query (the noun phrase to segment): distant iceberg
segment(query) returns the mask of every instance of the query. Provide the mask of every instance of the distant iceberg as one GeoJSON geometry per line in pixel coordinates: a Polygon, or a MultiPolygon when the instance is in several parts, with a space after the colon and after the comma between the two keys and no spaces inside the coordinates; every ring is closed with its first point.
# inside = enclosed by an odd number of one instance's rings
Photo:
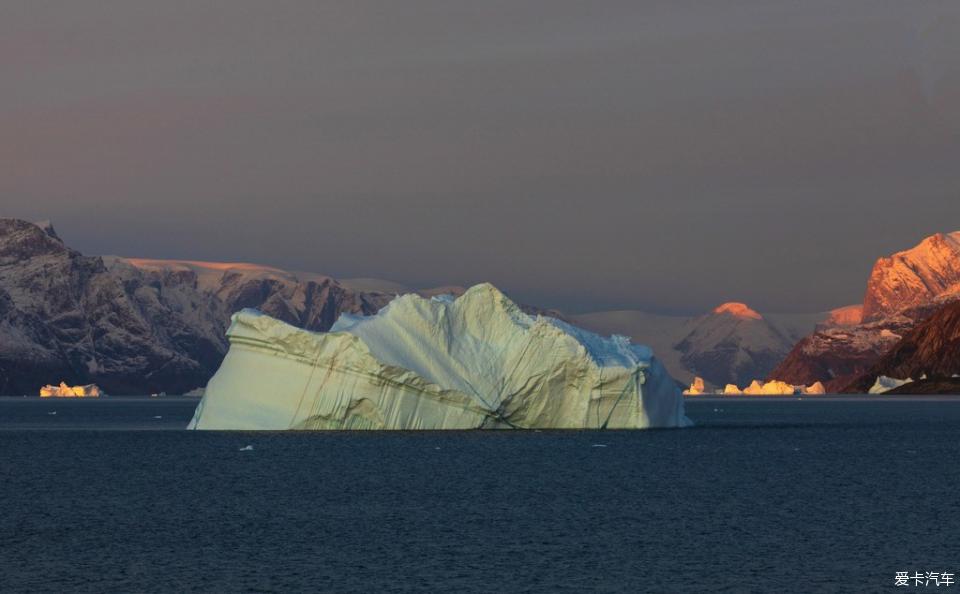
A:
{"type": "Polygon", "coordinates": [[[269,430],[389,429],[394,430],[545,428],[584,429],[630,429],[689,426],[680,390],[648,347],[633,344],[623,336],[604,338],[550,317],[528,315],[490,284],[476,285],[456,299],[448,295],[427,299],[414,294],[397,297],[374,316],[342,315],[327,334],[308,332],[248,309],[235,314],[228,335],[231,347],[220,369],[211,379],[188,429],[269,430]]]}
{"type": "Polygon", "coordinates": [[[897,388],[911,383],[915,380],[911,378],[901,379],[880,375],[869,389],[867,394],[882,394],[897,388]]]}
{"type": "Polygon", "coordinates": [[[47,385],[40,388],[39,395],[44,398],[49,397],[71,398],[74,397],[78,398],[83,397],[98,397],[103,395],[102,390],[95,384],[72,386],[67,385],[65,382],[61,382],[59,386],[47,385]]]}
{"type": "Polygon", "coordinates": [[[765,382],[760,382],[755,380],[741,392],[745,395],[794,395],[797,391],[795,387],[782,381],[777,380],[773,380],[765,382]]]}
{"type": "Polygon", "coordinates": [[[691,384],[687,390],[683,391],[683,395],[702,395],[707,393],[704,380],[700,377],[696,376],[691,384]]]}

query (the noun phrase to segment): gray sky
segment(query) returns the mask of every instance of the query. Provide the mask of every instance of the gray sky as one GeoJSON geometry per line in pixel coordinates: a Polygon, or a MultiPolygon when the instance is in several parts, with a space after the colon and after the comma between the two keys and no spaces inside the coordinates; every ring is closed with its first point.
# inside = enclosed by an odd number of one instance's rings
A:
{"type": "Polygon", "coordinates": [[[4,1],[0,11],[0,215],[52,220],[68,243],[85,252],[135,256],[252,261],[346,277],[377,276],[422,286],[490,280],[523,300],[575,311],[619,307],[692,313],[732,299],[765,311],[814,311],[860,301],[872,260],[937,231],[960,230],[960,2],[946,1],[780,0],[579,2],[552,0],[286,2],[275,0],[42,2],[4,1]]]}

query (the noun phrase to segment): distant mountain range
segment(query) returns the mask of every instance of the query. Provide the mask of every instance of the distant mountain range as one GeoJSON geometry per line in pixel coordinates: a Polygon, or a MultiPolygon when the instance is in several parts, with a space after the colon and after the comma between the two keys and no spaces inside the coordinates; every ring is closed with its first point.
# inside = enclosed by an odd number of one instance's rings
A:
{"type": "MultiPolygon", "coordinates": [[[[327,331],[341,313],[373,314],[399,294],[414,292],[427,296],[443,293],[462,294],[462,286],[417,289],[383,279],[343,279],[252,264],[85,256],[63,244],[51,225],[0,218],[0,394],[33,394],[39,386],[64,380],[74,384],[97,383],[109,393],[184,392],[206,384],[228,348],[224,336],[232,313],[249,306],[286,322],[314,331],[327,331]]],[[[923,329],[936,344],[933,326],[917,326],[960,296],[960,233],[933,235],[912,249],[876,261],[863,303],[816,314],[761,314],[742,303],[726,303],[703,315],[689,317],[656,315],[636,310],[609,311],[575,315],[523,305],[526,312],[561,318],[604,335],[623,334],[650,347],[680,384],[688,384],[698,375],[713,389],[732,383],[742,387],[759,378],[771,378],[802,386],[823,380],[829,390],[858,389],[873,374],[895,375],[907,368],[882,358],[900,344],[902,360],[911,331],[923,329]]],[[[951,364],[934,368],[924,363],[909,368],[952,369],[951,364]]]]}
{"type": "MultiPolygon", "coordinates": [[[[232,313],[246,307],[256,308],[273,317],[309,330],[326,331],[342,313],[373,314],[400,293],[415,292],[428,296],[443,293],[462,294],[463,287],[441,287],[419,290],[376,279],[337,280],[320,274],[293,272],[254,264],[135,259],[83,255],[65,246],[51,225],[0,218],[0,394],[33,394],[46,383],[98,384],[109,394],[182,393],[204,385],[217,369],[227,349],[225,334],[232,313]]],[[[563,318],[559,312],[524,306],[525,311],[563,318]]]]}
{"type": "Polygon", "coordinates": [[[720,305],[707,314],[690,317],[656,315],[634,310],[601,312],[571,316],[572,320],[583,327],[602,334],[626,334],[636,342],[649,345],[675,378],[686,386],[696,377],[704,378],[708,388],[721,389],[729,383],[745,386],[755,379],[765,378],[786,355],[797,341],[819,324],[846,314],[842,311],[808,314],[760,314],[742,303],[733,302],[720,305]]]}
{"type": "Polygon", "coordinates": [[[73,384],[96,383],[109,393],[183,392],[204,385],[219,365],[227,347],[224,335],[231,312],[244,307],[257,307],[271,315],[309,329],[326,330],[341,312],[374,313],[392,298],[391,294],[350,289],[327,277],[311,276],[304,278],[279,270],[253,266],[132,260],[85,256],[65,246],[52,227],[0,218],[0,394],[33,394],[42,384],[64,380],[73,384]]]}

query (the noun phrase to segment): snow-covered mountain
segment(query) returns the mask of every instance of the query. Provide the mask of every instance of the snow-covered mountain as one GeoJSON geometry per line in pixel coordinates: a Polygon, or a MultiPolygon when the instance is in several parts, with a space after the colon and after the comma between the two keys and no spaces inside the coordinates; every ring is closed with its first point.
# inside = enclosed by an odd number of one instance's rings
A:
{"type": "MultiPolygon", "coordinates": [[[[43,385],[65,381],[72,384],[99,383],[110,394],[181,393],[206,384],[228,350],[225,335],[232,313],[247,307],[256,308],[277,319],[313,331],[326,331],[342,313],[374,314],[399,293],[415,292],[407,287],[379,279],[338,280],[320,274],[296,272],[248,263],[227,263],[86,256],[64,245],[49,223],[37,224],[14,219],[0,219],[0,394],[33,394],[43,385]]],[[[416,291],[428,296],[444,293],[463,294],[462,287],[441,287],[416,291]]],[[[524,306],[526,311],[560,317],[560,313],[524,306]]]]}
{"type": "Polygon", "coordinates": [[[199,386],[219,362],[225,347],[222,312],[206,295],[180,282],[162,287],[135,273],[125,279],[112,274],[100,257],[87,257],[65,246],[51,227],[10,219],[0,219],[0,394],[36,393],[40,386],[65,380],[73,384],[99,383],[110,394],[186,389],[199,386]]]}
{"type": "Polygon", "coordinates": [[[621,333],[629,335],[634,341],[650,345],[674,377],[688,385],[697,375],[707,381],[714,390],[727,384],[748,385],[752,380],[765,378],[801,337],[810,332],[820,323],[844,312],[840,311],[810,314],[761,314],[742,303],[732,302],[720,305],[705,315],[693,317],[663,316],[629,310],[584,314],[572,317],[574,322],[593,331],[606,334],[621,333]]]}
{"type": "MultiPolygon", "coordinates": [[[[182,392],[205,384],[227,351],[225,335],[232,313],[251,306],[289,324],[315,331],[326,331],[342,313],[372,315],[398,294],[415,292],[423,296],[464,293],[462,286],[418,290],[387,280],[364,278],[346,280],[252,264],[85,256],[65,246],[48,223],[38,224],[0,218],[0,393],[32,393],[47,383],[98,383],[109,393],[182,392]]],[[[726,303],[699,317],[660,316],[633,310],[600,312],[566,317],[559,312],[523,305],[525,312],[552,316],[606,335],[623,334],[652,347],[674,378],[687,385],[700,375],[715,389],[769,377],[801,386],[824,380],[834,389],[867,370],[920,320],[943,303],[960,296],[960,232],[928,238],[917,247],[877,261],[864,303],[819,314],[761,314],[741,303],[726,303]]]]}
{"type": "Polygon", "coordinates": [[[830,392],[843,389],[869,370],[908,333],[919,323],[945,304],[960,298],[960,231],[948,234],[938,234],[928,237],[912,248],[877,260],[868,281],[860,320],[855,325],[848,322],[856,320],[855,310],[851,310],[846,324],[837,319],[823,324],[812,334],[799,341],[770,376],[792,383],[824,382],[830,392]]]}
{"type": "Polygon", "coordinates": [[[293,272],[271,267],[246,263],[226,263],[105,257],[104,261],[111,272],[123,279],[144,279],[153,286],[164,290],[175,287],[201,294],[212,300],[210,307],[217,315],[221,337],[228,325],[231,314],[244,308],[256,308],[273,317],[302,328],[319,331],[328,329],[342,312],[361,313],[374,313],[393,298],[393,293],[351,289],[332,277],[311,273],[293,272]]]}
{"type": "Polygon", "coordinates": [[[182,392],[204,385],[219,365],[227,349],[225,334],[232,312],[253,306],[279,319],[312,330],[327,330],[342,313],[373,314],[394,297],[392,293],[352,289],[327,276],[305,273],[295,273],[258,265],[133,259],[85,256],[65,246],[49,224],[40,225],[13,219],[0,219],[0,394],[34,394],[40,386],[65,380],[71,383],[96,383],[112,394],[182,392]]]}

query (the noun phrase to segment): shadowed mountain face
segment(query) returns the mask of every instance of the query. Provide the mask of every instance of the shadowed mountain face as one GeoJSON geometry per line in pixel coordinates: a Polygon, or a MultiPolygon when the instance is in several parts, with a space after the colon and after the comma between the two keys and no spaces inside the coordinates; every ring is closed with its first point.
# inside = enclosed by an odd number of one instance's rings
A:
{"type": "Polygon", "coordinates": [[[827,390],[833,392],[841,390],[851,379],[866,371],[914,325],[915,321],[907,316],[896,316],[889,319],[850,326],[821,326],[812,334],[800,340],[770,374],[770,378],[774,378],[793,384],[807,384],[817,381],[823,382],[827,390]]]}
{"type": "Polygon", "coordinates": [[[96,382],[113,392],[156,390],[195,387],[218,360],[224,347],[221,329],[216,327],[217,313],[208,313],[210,323],[200,326],[180,312],[210,311],[203,295],[176,286],[167,291],[149,283],[146,279],[122,279],[111,273],[99,257],[87,257],[64,246],[53,231],[18,220],[0,220],[0,393],[34,393],[43,384],[64,380],[76,384],[96,382]]]}
{"type": "Polygon", "coordinates": [[[34,394],[41,385],[62,380],[72,384],[97,383],[108,393],[119,394],[186,391],[204,385],[219,365],[227,347],[224,335],[231,313],[244,307],[257,307],[272,316],[311,330],[327,330],[342,312],[372,314],[389,301],[392,294],[353,291],[326,277],[302,280],[295,275],[280,276],[263,272],[263,268],[228,267],[202,277],[197,270],[175,266],[142,266],[117,258],[88,257],[66,247],[53,231],[27,222],[0,218],[0,394],[34,394]]]}
{"type": "MultiPolygon", "coordinates": [[[[866,391],[880,375],[899,379],[927,377],[929,382],[945,382],[956,383],[954,376],[960,373],[960,302],[954,302],[944,306],[907,333],[899,342],[865,373],[846,387],[845,391],[866,391]]],[[[917,386],[904,387],[905,391],[916,390],[917,386]]]]}

